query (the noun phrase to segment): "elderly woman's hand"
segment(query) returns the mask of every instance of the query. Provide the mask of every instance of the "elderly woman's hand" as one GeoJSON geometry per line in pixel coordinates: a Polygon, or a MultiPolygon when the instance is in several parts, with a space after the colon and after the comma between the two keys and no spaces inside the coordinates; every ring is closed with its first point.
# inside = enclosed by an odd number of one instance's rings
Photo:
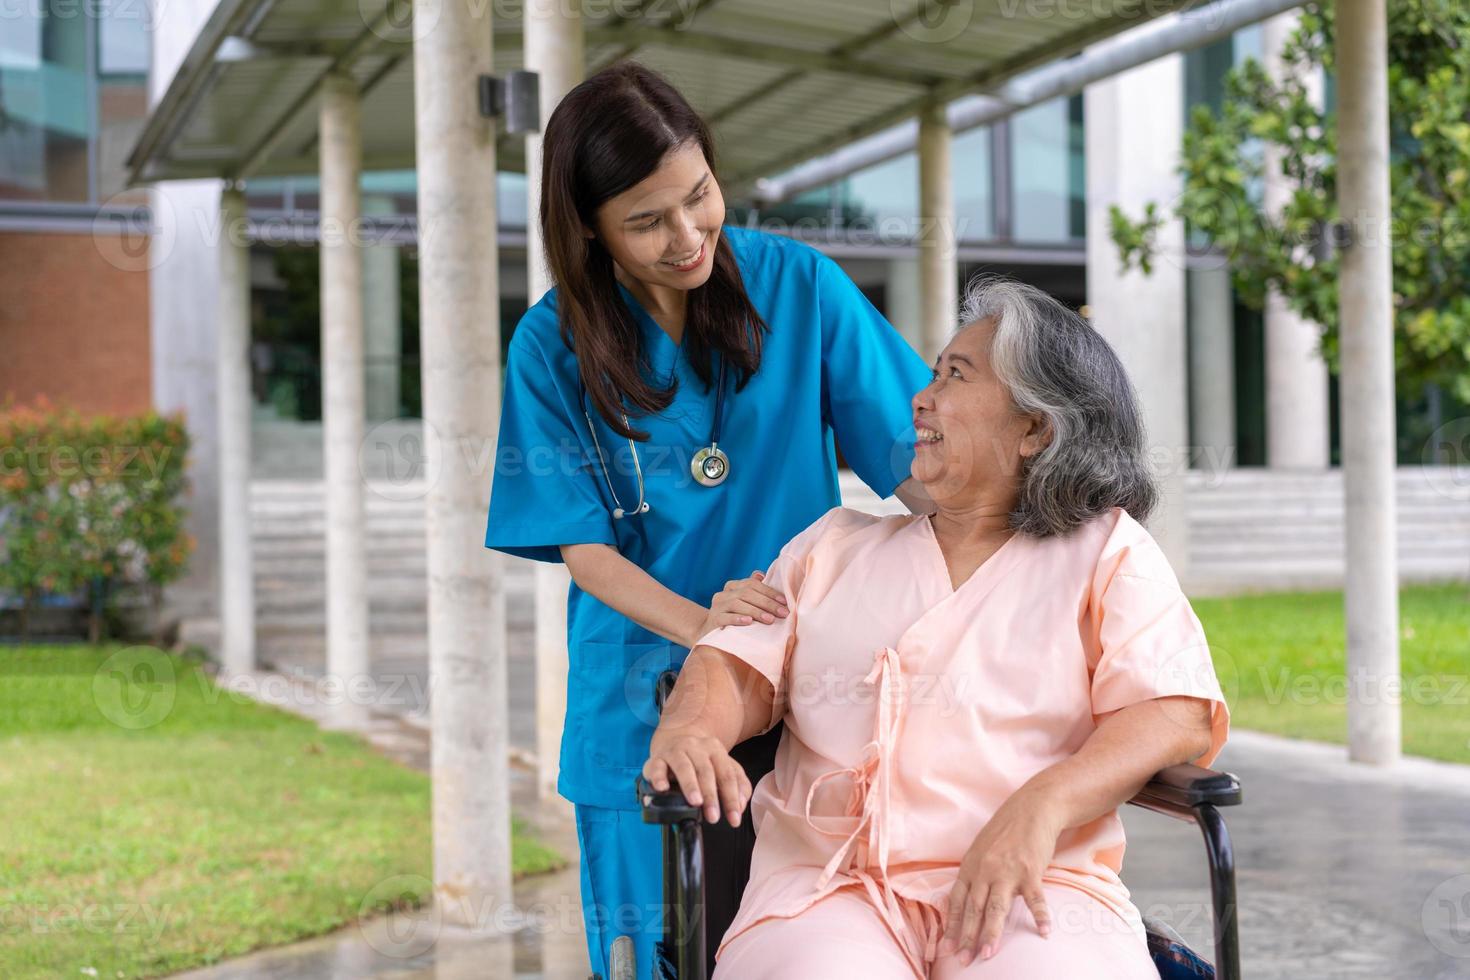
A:
{"type": "Polygon", "coordinates": [[[1050,914],[1042,890],[1042,875],[1052,859],[1064,822],[1060,811],[1044,793],[1025,786],[1004,803],[976,837],[960,864],[958,879],[951,892],[941,953],[956,952],[963,965],[971,962],[978,947],[981,959],[989,958],[998,950],[1002,931],[1017,896],[1022,896],[1042,936],[1050,934],[1050,914]]]}
{"type": "Polygon", "coordinates": [[[733,760],[719,740],[694,726],[668,729],[661,725],[655,732],[650,743],[650,757],[643,767],[643,775],[657,792],[668,791],[671,771],[691,806],[702,806],[706,820],[711,823],[718,822],[722,806],[731,826],[738,827],[747,801],[751,794],[751,786],[742,766],[733,760]]]}

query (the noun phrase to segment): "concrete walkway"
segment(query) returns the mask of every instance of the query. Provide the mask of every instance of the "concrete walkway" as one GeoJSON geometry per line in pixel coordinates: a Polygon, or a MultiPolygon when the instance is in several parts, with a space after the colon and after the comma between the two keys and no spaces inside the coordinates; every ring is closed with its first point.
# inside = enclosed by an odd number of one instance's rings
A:
{"type": "MultiPolygon", "coordinates": [[[[1340,978],[1470,979],[1470,768],[1410,760],[1387,772],[1347,764],[1344,749],[1237,731],[1218,764],[1242,777],[1246,804],[1225,814],[1236,845],[1244,971],[1248,980],[1340,978]]],[[[381,918],[322,937],[178,976],[196,980],[506,980],[526,978],[586,980],[587,968],[579,915],[576,864],[566,870],[517,883],[514,908],[498,910],[481,935],[443,925],[430,910],[381,918]]],[[[1169,922],[1199,951],[1212,959],[1208,879],[1201,837],[1193,826],[1128,806],[1124,814],[1130,840],[1124,875],[1138,907],[1169,922]]],[[[428,690],[424,660],[401,658],[374,666],[381,678],[399,685],[368,735],[377,747],[407,764],[426,769],[429,744],[421,693],[428,690]]],[[[510,637],[511,734],[519,755],[531,751],[534,682],[528,617],[513,613],[510,637]]],[[[517,812],[575,862],[576,838],[565,805],[537,806],[530,795],[530,771],[522,764],[512,768],[517,812]]],[[[281,663],[284,671],[308,675],[319,668],[307,663],[281,663]]]]}

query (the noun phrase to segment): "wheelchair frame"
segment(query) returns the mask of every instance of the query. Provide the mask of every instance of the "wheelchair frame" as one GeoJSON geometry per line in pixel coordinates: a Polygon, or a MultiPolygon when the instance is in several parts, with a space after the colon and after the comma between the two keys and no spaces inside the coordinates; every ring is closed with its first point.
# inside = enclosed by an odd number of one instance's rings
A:
{"type": "MultiPolygon", "coordinates": [[[[1196,825],[1204,837],[1210,874],[1215,955],[1214,968],[1216,980],[1240,980],[1235,863],[1231,840],[1219,808],[1242,803],[1241,783],[1236,775],[1183,763],[1159,771],[1128,803],[1196,825]]],[[[662,825],[664,897],[668,909],[661,949],[659,980],[707,980],[707,940],[704,918],[704,889],[701,809],[690,805],[675,783],[668,792],[657,793],[640,775],[635,784],[645,823],[662,825]]],[[[674,672],[666,672],[656,684],[655,702],[660,709],[673,686],[674,672]]]]}

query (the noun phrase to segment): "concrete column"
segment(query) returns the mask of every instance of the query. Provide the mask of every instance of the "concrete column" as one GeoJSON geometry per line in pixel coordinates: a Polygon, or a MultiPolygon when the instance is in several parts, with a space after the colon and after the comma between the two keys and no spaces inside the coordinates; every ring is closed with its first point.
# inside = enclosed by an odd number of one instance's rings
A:
{"type": "MultiPolygon", "coordinates": [[[[556,786],[559,770],[559,752],[567,706],[566,679],[568,675],[567,605],[570,577],[565,565],[537,562],[534,569],[538,796],[547,803],[557,800],[556,786]]],[[[532,0],[525,7],[523,43],[525,66],[539,74],[539,109],[543,129],[563,95],[582,81],[585,73],[584,30],[579,6],[548,0],[532,0]]],[[[527,186],[527,239],[528,305],[534,305],[552,285],[546,265],[539,217],[541,197],[542,139],[539,131],[526,136],[527,186]]]]}
{"type": "Polygon", "coordinates": [[[370,679],[364,493],[359,454],[365,431],[364,368],[363,275],[360,227],[361,130],[359,93],[352,77],[336,73],[325,80],[321,92],[320,124],[321,240],[320,249],[322,398],[326,535],[327,673],[342,687],[331,722],[340,727],[363,728],[368,724],[370,679]]]}
{"type": "Polygon", "coordinates": [[[917,258],[904,256],[889,259],[887,265],[885,316],[890,322],[916,350],[923,350],[923,338],[920,331],[923,318],[922,290],[920,279],[920,264],[917,258]]]}
{"type": "Polygon", "coordinates": [[[951,159],[952,134],[942,104],[923,110],[919,120],[919,250],[921,322],[919,352],[929,362],[935,359],[957,326],[958,306],[958,270],[951,159]]]}
{"type": "MultiPolygon", "coordinates": [[[[374,241],[361,249],[364,301],[366,418],[375,421],[395,418],[400,414],[401,327],[399,247],[390,242],[374,241]]],[[[363,215],[391,215],[395,213],[392,197],[371,194],[363,199],[363,215]]]]}
{"type": "Polygon", "coordinates": [[[1399,675],[1395,462],[1394,350],[1390,242],[1387,235],[1390,212],[1386,12],[1384,0],[1357,0],[1338,5],[1336,47],[1338,94],[1338,207],[1353,237],[1342,256],[1339,290],[1341,363],[1341,424],[1345,509],[1345,597],[1348,685],[1348,747],[1351,760],[1379,764],[1395,763],[1401,752],[1401,720],[1397,686],[1399,675]]]}
{"type": "MultiPolygon", "coordinates": [[[[1330,461],[1330,435],[1328,369],[1319,351],[1321,327],[1295,313],[1277,290],[1269,290],[1265,311],[1267,462],[1272,469],[1326,469],[1330,461]]],[[[1263,21],[1263,52],[1266,70],[1275,78],[1283,78],[1287,69],[1280,59],[1281,50],[1297,24],[1300,15],[1295,10],[1263,21]]],[[[1263,204],[1268,214],[1275,216],[1287,204],[1295,188],[1281,173],[1281,148],[1269,143],[1265,146],[1263,204]]],[[[1320,73],[1303,80],[1316,105],[1321,106],[1322,88],[1320,73]]]]}
{"type": "Polygon", "coordinates": [[[1190,378],[1190,440],[1192,447],[1192,464],[1195,468],[1215,471],[1235,466],[1238,461],[1236,430],[1233,303],[1229,269],[1222,260],[1219,267],[1190,269],[1187,275],[1190,378]]]}
{"type": "Polygon", "coordinates": [[[227,187],[220,194],[218,261],[216,386],[218,405],[219,494],[218,531],[219,547],[220,659],[224,675],[230,676],[255,669],[255,607],[250,509],[251,434],[249,250],[245,226],[247,211],[243,188],[227,187]]]}
{"type": "MultiPolygon", "coordinates": [[[[221,216],[221,182],[217,180],[164,181],[149,187],[149,202],[155,228],[148,254],[150,341],[152,404],[160,413],[182,411],[190,438],[189,465],[191,484],[185,496],[184,530],[197,542],[185,575],[165,589],[165,616],[204,625],[203,638],[214,645],[221,613],[219,572],[223,561],[220,542],[218,372],[219,331],[209,317],[200,317],[200,311],[217,309],[220,265],[218,227],[221,216]]],[[[150,109],[157,106],[177,70],[215,6],[214,0],[169,0],[166,16],[160,16],[163,0],[155,0],[150,6],[148,97],[150,109]]]]}
{"type": "Polygon", "coordinates": [[[1176,54],[1166,56],[1085,88],[1088,306],[1093,324],[1119,354],[1140,397],[1155,472],[1160,484],[1162,502],[1148,526],[1182,579],[1188,576],[1188,534],[1183,483],[1187,460],[1186,312],[1183,226],[1180,220],[1170,220],[1159,229],[1159,256],[1150,276],[1136,270],[1120,275],[1118,251],[1108,234],[1108,206],[1116,204],[1133,217],[1141,214],[1147,201],[1170,201],[1180,192],[1176,169],[1182,133],[1182,57],[1176,54]]]}
{"type": "Polygon", "coordinates": [[[427,490],[428,629],[431,693],[434,899],[446,922],[462,926],[483,925],[483,911],[511,902],[511,869],[506,618],[501,559],[482,545],[491,483],[484,449],[498,433],[501,382],[496,202],[496,122],[479,115],[475,78],[493,71],[490,5],[414,0],[414,62],[415,134],[420,240],[420,319],[425,441],[442,446],[442,468],[427,490]]]}

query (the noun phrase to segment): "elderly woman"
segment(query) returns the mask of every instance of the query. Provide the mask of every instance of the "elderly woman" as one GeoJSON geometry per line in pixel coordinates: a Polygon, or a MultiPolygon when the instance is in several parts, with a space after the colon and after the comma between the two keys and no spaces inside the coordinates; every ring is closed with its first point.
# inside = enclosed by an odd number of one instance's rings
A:
{"type": "Polygon", "coordinates": [[[783,594],[790,614],[772,623],[713,629],[693,648],[653,738],[644,775],[660,790],[673,778],[710,821],[738,821],[750,788],[729,747],[785,721],[774,770],[756,786],[751,807],[758,837],[739,914],[719,946],[716,978],[981,978],[1066,976],[1155,978],[1139,913],[1119,877],[1125,836],[1116,810],[1160,768],[1190,760],[1208,766],[1224,743],[1229,721],[1201,627],[1160,549],[1141,524],[1155,503],[1135,395],[1115,354],[1084,320],[1036,289],[991,279],[971,286],[960,328],[939,357],[933,379],[912,401],[918,446],[911,472],[937,505],[937,513],[883,518],[836,507],[785,545],[765,576],[783,594]]]}

